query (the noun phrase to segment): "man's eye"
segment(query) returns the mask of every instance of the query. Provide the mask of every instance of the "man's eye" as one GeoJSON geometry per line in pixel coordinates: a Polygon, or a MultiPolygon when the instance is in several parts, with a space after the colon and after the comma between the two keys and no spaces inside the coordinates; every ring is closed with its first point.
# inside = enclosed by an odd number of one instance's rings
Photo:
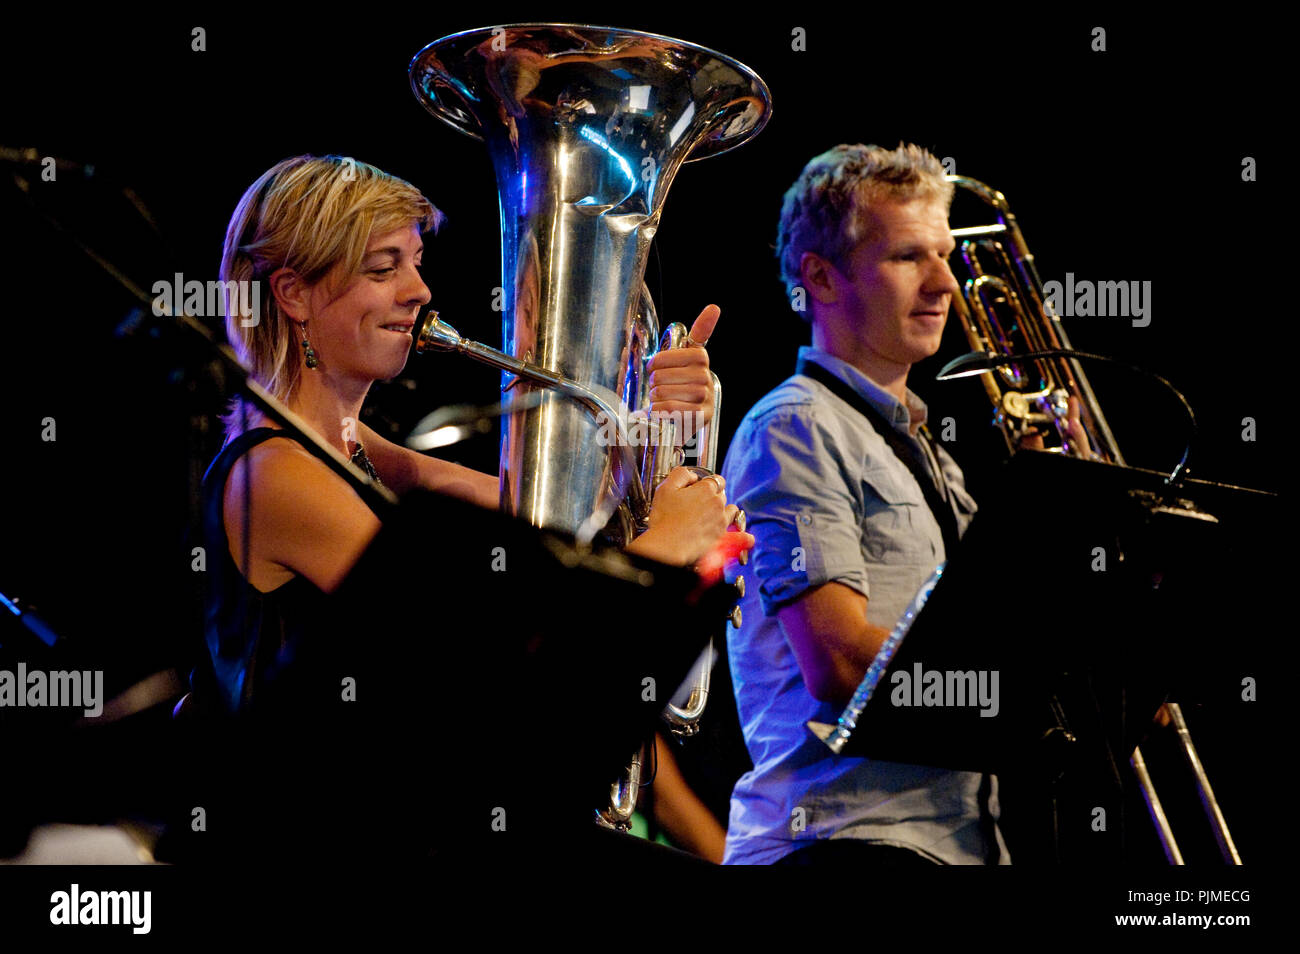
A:
{"type": "Polygon", "coordinates": [[[391,273],[395,271],[396,269],[392,267],[385,267],[387,268],[373,269],[371,270],[371,274],[382,275],[391,273]]]}

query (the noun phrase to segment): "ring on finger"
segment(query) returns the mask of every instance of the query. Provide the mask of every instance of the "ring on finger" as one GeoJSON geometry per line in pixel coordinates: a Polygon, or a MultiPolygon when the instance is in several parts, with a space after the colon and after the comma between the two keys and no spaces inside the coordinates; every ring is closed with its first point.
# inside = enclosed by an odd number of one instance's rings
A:
{"type": "Polygon", "coordinates": [[[711,474],[704,478],[706,480],[712,481],[717,489],[716,493],[724,493],[725,489],[723,483],[717,474],[711,474]]]}

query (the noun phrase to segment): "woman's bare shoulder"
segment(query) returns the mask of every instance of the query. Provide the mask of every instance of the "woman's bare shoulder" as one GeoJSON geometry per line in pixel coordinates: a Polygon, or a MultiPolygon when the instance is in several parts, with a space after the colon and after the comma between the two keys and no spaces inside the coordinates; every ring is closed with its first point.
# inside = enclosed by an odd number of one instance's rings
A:
{"type": "Polygon", "coordinates": [[[276,568],[302,574],[327,591],[339,582],[379,528],[379,522],[354,491],[325,464],[288,437],[272,437],[248,451],[248,467],[233,467],[225,491],[225,526],[233,547],[241,545],[244,499],[251,500],[251,547],[254,572],[276,568]]]}
{"type": "Polygon", "coordinates": [[[235,494],[242,494],[247,475],[254,491],[267,491],[279,489],[288,481],[306,481],[313,487],[331,480],[342,482],[326,465],[311,454],[294,439],[287,436],[276,436],[268,438],[246,451],[230,468],[225,489],[225,501],[228,507],[241,507],[242,503],[235,494]]]}

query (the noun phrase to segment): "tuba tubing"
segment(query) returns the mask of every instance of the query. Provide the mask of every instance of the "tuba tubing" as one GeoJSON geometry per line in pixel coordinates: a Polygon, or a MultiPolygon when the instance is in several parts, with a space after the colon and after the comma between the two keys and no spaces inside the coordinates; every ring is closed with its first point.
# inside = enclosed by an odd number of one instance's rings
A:
{"type": "Polygon", "coordinates": [[[590,411],[597,421],[608,421],[616,430],[618,436],[612,450],[621,460],[621,469],[626,478],[627,503],[637,521],[643,523],[649,519],[650,496],[638,470],[631,459],[632,442],[628,433],[626,416],[617,405],[617,396],[607,390],[584,385],[549,370],[521,360],[484,344],[464,338],[450,325],[440,319],[438,312],[430,310],[422,324],[415,346],[417,353],[432,351],[450,351],[463,354],[485,364],[538,383],[572,398],[590,411]]]}

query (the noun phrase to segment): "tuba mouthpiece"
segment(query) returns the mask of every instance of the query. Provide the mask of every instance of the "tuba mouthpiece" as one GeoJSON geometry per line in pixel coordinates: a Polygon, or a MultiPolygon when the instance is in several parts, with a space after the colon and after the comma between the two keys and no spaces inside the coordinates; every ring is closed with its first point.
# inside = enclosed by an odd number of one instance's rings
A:
{"type": "Polygon", "coordinates": [[[460,348],[463,340],[460,334],[451,326],[440,319],[437,312],[430,310],[427,315],[420,329],[415,348],[417,352],[422,353],[433,350],[456,350],[460,348]]]}

